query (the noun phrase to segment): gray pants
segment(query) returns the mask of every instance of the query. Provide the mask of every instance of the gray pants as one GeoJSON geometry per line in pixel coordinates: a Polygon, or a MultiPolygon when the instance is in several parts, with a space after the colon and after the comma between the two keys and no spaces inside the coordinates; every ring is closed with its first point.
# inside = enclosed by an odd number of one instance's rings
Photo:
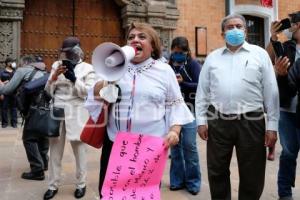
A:
{"type": "MultiPolygon", "coordinates": [[[[61,175],[62,158],[64,150],[66,134],[65,124],[63,121],[61,129],[62,128],[60,132],[60,136],[56,138],[51,138],[49,139],[50,143],[50,149],[49,170],[49,189],[53,190],[58,189],[60,181],[61,175]]],[[[76,188],[81,188],[85,187],[86,183],[87,166],[86,153],[86,148],[85,144],[79,141],[70,141],[72,147],[76,162],[76,188]]]]}
{"type": "MultiPolygon", "coordinates": [[[[220,117],[218,112],[212,112],[215,118],[208,121],[208,131],[207,154],[208,177],[211,195],[212,200],[231,200],[230,170],[229,169],[232,156],[233,148],[236,147],[236,152],[240,177],[239,190],[239,200],[258,200],[263,192],[265,176],[266,158],[266,149],[264,145],[265,139],[265,120],[262,112],[247,113],[247,116],[252,114],[253,119],[249,119],[241,116],[240,119],[228,118],[220,117]]],[[[214,110],[210,106],[210,111],[214,110]]]]}

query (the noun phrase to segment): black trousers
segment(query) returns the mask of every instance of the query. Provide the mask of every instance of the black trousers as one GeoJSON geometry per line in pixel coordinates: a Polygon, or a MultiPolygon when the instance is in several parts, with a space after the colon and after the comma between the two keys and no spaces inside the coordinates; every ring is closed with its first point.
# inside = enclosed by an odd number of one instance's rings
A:
{"type": "Polygon", "coordinates": [[[265,139],[265,120],[262,112],[255,112],[247,113],[247,117],[243,116],[234,116],[230,115],[223,117],[210,106],[208,117],[208,131],[207,154],[207,158],[208,176],[211,195],[212,200],[231,200],[230,169],[229,170],[233,149],[235,146],[237,158],[240,178],[238,200],[258,200],[263,192],[265,176],[266,158],[266,149],[264,145],[265,139]]]}
{"type": "Polygon", "coordinates": [[[109,159],[111,152],[113,144],[113,143],[109,138],[107,133],[106,132],[103,144],[101,157],[100,162],[100,167],[99,184],[99,192],[100,200],[102,197],[101,192],[103,185],[105,177],[106,172],[107,170],[109,159]]]}
{"type": "Polygon", "coordinates": [[[23,144],[26,152],[27,158],[30,164],[31,172],[35,173],[42,172],[43,172],[45,168],[48,168],[48,158],[49,142],[48,138],[44,137],[35,137],[31,136],[33,137],[23,137],[23,144]]]}
{"type": "Polygon", "coordinates": [[[12,126],[16,126],[17,124],[17,114],[16,101],[14,95],[6,95],[5,94],[4,99],[2,102],[2,109],[1,113],[2,117],[2,125],[8,125],[9,120],[8,118],[8,114],[10,111],[10,116],[11,118],[10,123],[12,126]]]}

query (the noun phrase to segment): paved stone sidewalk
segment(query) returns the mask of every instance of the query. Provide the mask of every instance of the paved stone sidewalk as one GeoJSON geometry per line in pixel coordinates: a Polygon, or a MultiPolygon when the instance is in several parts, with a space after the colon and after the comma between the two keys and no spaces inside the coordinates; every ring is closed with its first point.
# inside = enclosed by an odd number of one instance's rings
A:
{"type": "MultiPolygon", "coordinates": [[[[25,153],[21,138],[21,129],[5,128],[7,129],[0,129],[0,200],[41,200],[45,191],[47,190],[47,181],[30,181],[21,179],[20,176],[23,171],[28,171],[29,167],[27,162],[25,153]]],[[[206,167],[205,143],[198,138],[201,162],[202,180],[202,187],[201,191],[197,196],[193,196],[183,190],[182,191],[172,192],[168,190],[169,180],[169,160],[162,181],[162,200],[208,200],[210,199],[206,167]]],[[[59,191],[54,200],[67,200],[76,199],[73,197],[74,187],[74,176],[75,168],[74,159],[70,144],[68,143],[65,150],[63,160],[63,166],[62,185],[59,189],[59,191]]],[[[99,158],[102,151],[91,148],[88,148],[88,183],[86,196],[81,199],[90,200],[98,200],[97,186],[98,182],[99,158]]],[[[279,151],[280,151],[279,145],[277,145],[276,154],[276,160],[273,162],[267,162],[267,168],[265,189],[261,200],[277,200],[276,183],[276,176],[278,168],[279,151]]],[[[236,158],[233,156],[231,168],[232,192],[233,200],[237,200],[238,182],[238,175],[236,158]]],[[[296,184],[296,188],[294,190],[295,195],[294,196],[295,200],[300,199],[300,168],[298,167],[296,184]]]]}

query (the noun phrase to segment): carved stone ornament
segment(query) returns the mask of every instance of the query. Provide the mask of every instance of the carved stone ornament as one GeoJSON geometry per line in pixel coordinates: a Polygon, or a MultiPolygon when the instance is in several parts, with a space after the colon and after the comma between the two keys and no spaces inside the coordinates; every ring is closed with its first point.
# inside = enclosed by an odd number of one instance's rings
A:
{"type": "Polygon", "coordinates": [[[147,4],[146,0],[115,0],[117,4],[121,6],[130,5],[143,6],[147,4]]]}
{"type": "Polygon", "coordinates": [[[141,6],[146,5],[146,2],[142,0],[128,0],[129,4],[132,5],[141,6]]]}
{"type": "Polygon", "coordinates": [[[5,65],[4,64],[4,60],[9,56],[15,58],[19,55],[20,43],[20,38],[16,38],[21,36],[20,35],[20,22],[23,18],[23,10],[25,6],[25,0],[0,0],[0,67],[5,65]]]}
{"type": "Polygon", "coordinates": [[[25,5],[25,1],[23,0],[0,0],[0,20],[9,20],[18,21],[23,19],[23,12],[25,5]]]}
{"type": "Polygon", "coordinates": [[[23,16],[23,11],[21,9],[9,8],[0,8],[0,19],[7,19],[22,20],[23,16]]]}
{"type": "Polygon", "coordinates": [[[133,22],[146,22],[152,25],[159,33],[165,47],[168,48],[170,47],[172,32],[176,29],[177,25],[177,21],[179,17],[179,12],[176,5],[175,0],[114,0],[122,9],[122,28],[127,29],[129,25],[133,22]]]}
{"type": "Polygon", "coordinates": [[[2,22],[0,21],[0,58],[0,62],[3,63],[5,59],[13,54],[13,24],[9,22],[2,22]]]}

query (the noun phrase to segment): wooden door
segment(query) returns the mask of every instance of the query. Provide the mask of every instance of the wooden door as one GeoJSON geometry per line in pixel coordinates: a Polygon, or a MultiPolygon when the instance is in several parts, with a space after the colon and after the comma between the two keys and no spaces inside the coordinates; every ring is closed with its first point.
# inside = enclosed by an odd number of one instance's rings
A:
{"type": "Polygon", "coordinates": [[[24,19],[22,23],[21,32],[21,55],[28,54],[39,55],[43,57],[48,67],[57,58],[58,50],[62,40],[67,36],[73,34],[72,28],[73,14],[72,3],[74,2],[71,0],[53,0],[49,1],[45,0],[25,0],[25,6],[24,19]]]}
{"type": "Polygon", "coordinates": [[[75,35],[80,38],[81,43],[84,51],[86,60],[90,61],[91,55],[96,46],[104,42],[113,42],[121,45],[124,37],[121,25],[120,11],[119,7],[115,4],[113,0],[76,0],[75,3],[75,35]]]}
{"type": "Polygon", "coordinates": [[[96,46],[101,43],[107,41],[122,44],[123,38],[123,32],[121,27],[120,10],[119,8],[113,0],[50,0],[25,0],[25,6],[24,19],[22,23],[21,32],[21,54],[28,54],[39,55],[43,57],[48,68],[50,68],[52,63],[57,59],[59,49],[64,38],[68,36],[76,36],[81,40],[81,44],[86,56],[86,61],[90,62],[91,53],[96,46]]]}

